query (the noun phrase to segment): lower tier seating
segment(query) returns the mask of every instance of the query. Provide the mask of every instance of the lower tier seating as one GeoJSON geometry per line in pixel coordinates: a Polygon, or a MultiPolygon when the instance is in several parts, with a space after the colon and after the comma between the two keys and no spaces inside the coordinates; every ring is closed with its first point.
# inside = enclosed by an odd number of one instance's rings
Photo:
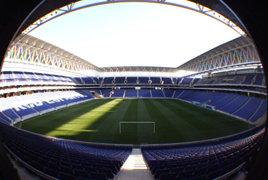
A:
{"type": "Polygon", "coordinates": [[[179,144],[155,145],[145,145],[141,148],[145,160],[155,178],[159,180],[187,179],[194,180],[210,180],[225,175],[248,161],[251,156],[260,146],[264,132],[264,127],[262,126],[228,138],[215,141],[200,142],[179,144]]]}
{"type": "Polygon", "coordinates": [[[18,159],[21,164],[22,164],[31,171],[42,177],[53,179],[53,178],[62,179],[85,180],[100,180],[113,179],[114,175],[119,171],[122,165],[132,151],[132,145],[111,145],[87,143],[64,140],[47,137],[35,134],[19,129],[18,128],[0,123],[0,129],[3,140],[4,143],[11,155],[18,159]]]}

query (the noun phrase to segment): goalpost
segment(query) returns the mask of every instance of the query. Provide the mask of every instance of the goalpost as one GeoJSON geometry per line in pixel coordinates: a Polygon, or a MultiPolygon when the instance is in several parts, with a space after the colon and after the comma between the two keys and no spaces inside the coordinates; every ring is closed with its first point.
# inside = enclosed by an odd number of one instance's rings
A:
{"type": "Polygon", "coordinates": [[[144,122],[130,121],[120,121],[119,124],[119,133],[121,133],[121,124],[124,123],[128,123],[132,124],[130,123],[135,124],[146,124],[144,123],[149,124],[153,124],[153,133],[155,133],[155,122],[150,121],[148,122],[144,122]]]}

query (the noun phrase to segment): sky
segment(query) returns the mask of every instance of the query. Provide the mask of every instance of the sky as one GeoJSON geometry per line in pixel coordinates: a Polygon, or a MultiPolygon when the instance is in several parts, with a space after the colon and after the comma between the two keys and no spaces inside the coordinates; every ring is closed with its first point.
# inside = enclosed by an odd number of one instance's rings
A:
{"type": "Polygon", "coordinates": [[[33,30],[30,35],[38,38],[55,45],[99,67],[126,66],[145,66],[168,67],[177,67],[182,64],[213,48],[241,36],[237,32],[221,22],[200,13],[182,8],[172,6],[153,3],[116,3],[90,7],[67,14],[54,19],[33,30]]]}

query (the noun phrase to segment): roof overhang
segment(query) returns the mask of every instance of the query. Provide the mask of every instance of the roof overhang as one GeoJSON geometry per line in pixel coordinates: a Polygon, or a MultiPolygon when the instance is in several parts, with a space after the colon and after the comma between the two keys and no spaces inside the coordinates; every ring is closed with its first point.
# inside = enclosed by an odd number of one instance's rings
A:
{"type": "MultiPolygon", "coordinates": [[[[57,1],[51,0],[47,0],[41,2],[32,12],[17,32],[18,32],[15,37],[17,37],[31,25],[35,24],[36,25],[41,25],[47,21],[57,16],[62,13],[64,14],[73,11],[74,3],[80,1],[70,0],[65,0],[57,1]]],[[[236,26],[238,27],[248,35],[247,31],[243,24],[233,12],[222,0],[190,0],[195,3],[198,9],[197,11],[215,18],[219,20],[233,28],[236,26]]],[[[101,0],[98,0],[93,2],[88,5],[77,9],[77,10],[83,8],[92,6],[112,3],[133,2],[141,2],[156,3],[167,4],[182,7],[178,2],[165,0],[109,0],[105,1],[101,0]]]]}

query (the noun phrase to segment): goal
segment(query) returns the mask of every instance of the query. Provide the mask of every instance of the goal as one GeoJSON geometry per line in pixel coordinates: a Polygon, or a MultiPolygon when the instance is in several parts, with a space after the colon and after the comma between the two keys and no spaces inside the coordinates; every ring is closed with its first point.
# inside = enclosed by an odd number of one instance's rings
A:
{"type": "Polygon", "coordinates": [[[120,121],[119,124],[119,133],[121,133],[121,125],[122,123],[135,124],[153,124],[153,133],[155,133],[155,122],[149,121],[150,122],[146,122],[142,121],[144,122],[132,121],[120,121]]]}

